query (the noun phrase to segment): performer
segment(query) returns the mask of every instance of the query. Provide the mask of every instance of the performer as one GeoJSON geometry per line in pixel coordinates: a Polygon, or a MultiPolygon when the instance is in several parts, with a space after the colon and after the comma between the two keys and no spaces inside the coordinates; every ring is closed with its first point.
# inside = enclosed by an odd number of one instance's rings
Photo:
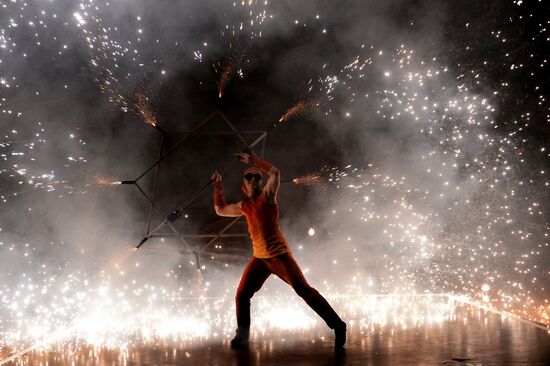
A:
{"type": "Polygon", "coordinates": [[[245,215],[253,245],[253,255],[243,273],[236,293],[236,311],[238,328],[235,336],[231,342],[233,349],[248,345],[250,322],[250,300],[271,274],[275,274],[291,286],[295,291],[326,323],[335,333],[335,345],[337,349],[342,348],[346,340],[346,325],[320,293],[308,284],[300,268],[293,257],[288,244],[279,227],[278,191],[280,184],[280,173],[278,169],[267,162],[245,153],[234,154],[243,162],[252,165],[244,170],[242,190],[248,196],[243,200],[236,203],[227,204],[224,196],[222,178],[218,171],[214,172],[211,178],[214,184],[214,205],[216,213],[220,216],[235,217],[245,215]],[[268,178],[266,184],[262,188],[262,180],[265,174],[268,178]]]}

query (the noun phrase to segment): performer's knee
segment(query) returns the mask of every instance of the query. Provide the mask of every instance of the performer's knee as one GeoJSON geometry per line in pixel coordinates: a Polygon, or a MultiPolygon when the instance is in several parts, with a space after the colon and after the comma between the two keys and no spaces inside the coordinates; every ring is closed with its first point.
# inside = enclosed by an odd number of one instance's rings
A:
{"type": "Polygon", "coordinates": [[[307,285],[301,284],[297,285],[296,285],[293,287],[298,296],[302,297],[306,297],[316,293],[317,291],[312,287],[306,284],[307,285]]]}
{"type": "Polygon", "coordinates": [[[248,291],[239,289],[235,297],[235,301],[238,303],[244,303],[249,302],[252,297],[253,293],[251,293],[248,291]]]}

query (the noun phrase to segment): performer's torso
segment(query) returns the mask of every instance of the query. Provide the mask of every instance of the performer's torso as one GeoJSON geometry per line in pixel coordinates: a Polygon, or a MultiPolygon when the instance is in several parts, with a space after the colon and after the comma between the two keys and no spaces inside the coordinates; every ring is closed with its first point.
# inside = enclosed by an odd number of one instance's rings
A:
{"type": "Polygon", "coordinates": [[[268,202],[263,193],[255,197],[250,197],[242,201],[241,209],[247,220],[249,232],[253,243],[253,255],[258,258],[270,258],[285,253],[290,252],[288,244],[279,227],[279,210],[276,198],[273,203],[268,202]]]}

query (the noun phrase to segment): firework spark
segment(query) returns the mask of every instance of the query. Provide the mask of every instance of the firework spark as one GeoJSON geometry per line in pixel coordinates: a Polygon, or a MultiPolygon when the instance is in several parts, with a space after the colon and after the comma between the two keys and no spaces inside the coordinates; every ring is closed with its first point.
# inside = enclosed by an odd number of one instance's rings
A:
{"type": "Polygon", "coordinates": [[[244,76],[243,71],[246,66],[249,66],[250,61],[244,51],[233,51],[229,57],[228,57],[220,63],[218,63],[218,67],[214,63],[214,68],[218,74],[218,79],[217,83],[218,87],[218,97],[221,99],[228,84],[234,76],[237,74],[242,77],[244,76]]]}
{"type": "Polygon", "coordinates": [[[150,106],[149,99],[145,95],[143,91],[138,91],[135,95],[136,100],[134,104],[134,110],[136,114],[143,118],[145,123],[155,127],[157,126],[157,119],[150,106]]]}
{"type": "Polygon", "coordinates": [[[304,113],[313,109],[317,104],[314,102],[310,100],[300,100],[292,106],[280,117],[278,121],[280,122],[284,122],[302,113],[304,113]]]}
{"type": "Polygon", "coordinates": [[[307,175],[303,176],[297,177],[292,180],[293,183],[297,185],[314,186],[319,186],[321,183],[320,178],[322,178],[318,175],[307,175]]]}
{"type": "Polygon", "coordinates": [[[94,177],[94,184],[101,185],[118,185],[122,184],[122,182],[118,180],[108,179],[110,178],[104,177],[94,177]]]}

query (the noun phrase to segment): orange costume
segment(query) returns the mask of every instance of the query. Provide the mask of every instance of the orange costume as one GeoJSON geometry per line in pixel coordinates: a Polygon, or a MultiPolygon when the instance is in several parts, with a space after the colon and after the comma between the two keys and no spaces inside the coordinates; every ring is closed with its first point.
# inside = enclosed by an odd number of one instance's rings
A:
{"type": "Polygon", "coordinates": [[[248,224],[248,228],[253,244],[253,256],[257,258],[271,258],[286,253],[290,252],[288,244],[279,227],[279,210],[276,196],[275,203],[268,203],[263,193],[255,197],[250,197],[242,201],[241,209],[246,218],[248,224]]]}

